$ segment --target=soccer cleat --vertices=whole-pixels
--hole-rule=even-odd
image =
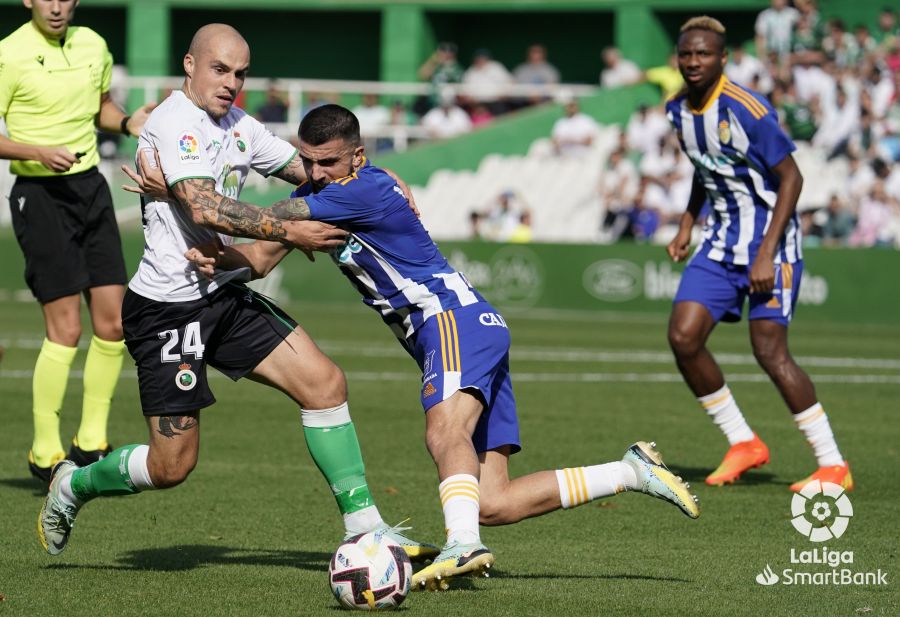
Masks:
[[[429,544],[419,542],[409,538],[401,533],[410,529],[410,527],[401,527],[402,522],[394,527],[384,527],[372,531],[386,530],[384,535],[398,544],[402,547],[412,563],[420,563],[434,558],[440,553],[440,549],[436,546]],[[344,538],[345,541],[359,534],[358,533],[347,531]]]
[[[105,441],[100,449],[88,451],[80,448],[76,436],[73,440],[68,453],[67,459],[72,461],[79,467],[84,467],[93,463],[97,462],[102,459],[111,452],[113,448]]]
[[[453,577],[468,574],[480,574],[485,577],[489,576],[488,571],[495,560],[490,550],[481,543],[463,544],[453,542],[444,546],[439,554],[432,563],[413,575],[410,586],[414,590],[428,590],[433,591],[449,589],[448,580]]]
[[[37,465],[34,458],[33,451],[29,450],[27,458],[28,460],[29,470],[32,476],[42,482],[45,487],[49,486],[51,478],[51,472],[54,466],[65,458],[65,453],[61,451],[57,453],[51,458],[50,466],[44,467]]]
[[[59,490],[60,482],[66,477],[70,475],[78,468],[72,461],[64,460],[54,466],[51,476],[51,481],[48,493],[40,512],[37,527],[38,533],[42,546],[52,555],[58,555],[65,549],[77,513],[81,506],[69,503],[63,500]]]
[[[706,485],[717,486],[734,483],[744,472],[763,465],[769,462],[769,451],[766,445],[755,433],[752,440],[736,443],[729,449],[719,467],[710,474],[705,480]]]
[[[655,448],[655,443],[640,441],[629,447],[622,460],[634,470],[640,490],[644,493],[669,502],[677,506],[685,514],[691,518],[698,519],[700,512],[697,497],[690,493],[688,484],[670,472],[663,463],[661,456]]]
[[[854,483],[848,462],[845,460],[843,465],[820,467],[810,476],[791,485],[790,490],[796,492],[800,492],[806,484],[815,480],[832,483],[840,486],[846,491],[852,491],[854,488]]]

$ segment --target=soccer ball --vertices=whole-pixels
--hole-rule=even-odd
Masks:
[[[329,567],[329,580],[333,595],[344,608],[368,610],[394,608],[400,605],[409,592],[412,573],[412,565],[403,548],[385,535],[387,529],[354,536],[340,545],[332,557]]]

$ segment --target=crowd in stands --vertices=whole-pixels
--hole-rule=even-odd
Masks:
[[[820,15],[813,0],[795,0],[793,7],[785,0],[772,0],[771,6],[758,14],[754,50],[741,44],[731,48],[726,77],[766,96],[777,112],[784,128],[800,147],[810,147],[824,163],[834,161],[846,166],[847,181],[843,189],[828,196],[828,201],[800,212],[807,245],[900,246],[900,29],[900,11],[889,7],[882,10],[875,33],[862,24],[849,27],[840,19],[825,19]],[[642,107],[634,113],[617,148],[609,158],[598,188],[604,209],[601,237],[606,242],[629,236],[641,241],[667,241],[690,193],[693,168],[681,152],[661,108]],[[651,79],[614,49],[606,49],[603,56],[608,66],[600,80],[606,85],[622,85]],[[664,92],[667,78],[663,75],[658,82]],[[807,177],[806,182],[816,182],[816,177]]]

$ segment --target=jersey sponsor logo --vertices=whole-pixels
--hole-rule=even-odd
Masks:
[[[724,144],[731,140],[731,133],[730,126],[727,120],[722,119],[724,120],[720,121],[718,129],[720,142]]]
[[[740,157],[730,157],[723,154],[719,154],[714,157],[707,153],[698,154],[689,151],[688,155],[696,167],[702,167],[713,171],[730,166],[741,161]],[[730,129],[729,136],[730,138]]]
[[[491,312],[489,312],[480,314],[479,318],[479,322],[483,325],[488,326],[497,326],[507,328],[507,324],[501,315]]]
[[[429,381],[424,387],[422,392],[424,397],[429,397],[435,394],[437,391],[433,384]]]
[[[190,132],[183,133],[178,142],[179,158],[181,162],[199,160],[200,157],[198,153],[199,147],[196,137]]]
[[[176,386],[183,391],[188,391],[193,389],[196,385],[197,381],[196,374],[191,369],[191,365],[187,363],[184,363],[178,366],[180,370],[176,373],[175,380]]]
[[[351,235],[343,247],[335,248],[332,254],[338,263],[345,263],[350,261],[352,255],[361,252],[363,246]]]

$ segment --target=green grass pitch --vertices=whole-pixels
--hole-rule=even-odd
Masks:
[[[721,356],[731,387],[753,428],[770,444],[773,462],[733,487],[709,488],[702,481],[728,447],[678,377],[665,342],[665,318],[660,316],[507,312],[513,336],[512,365],[525,449],[511,460],[511,474],[617,460],[636,439],[655,440],[670,467],[692,482],[701,500],[702,518],[692,522],[670,505],[636,494],[626,494],[507,527],[483,528],[483,538],[498,558],[491,579],[457,581],[449,593],[413,593],[400,609],[411,615],[615,615],[619,616],[900,615],[897,589],[900,506],[897,488],[900,386],[900,326],[853,326],[804,322],[802,313],[792,329],[792,349],[814,378],[843,452],[851,462],[858,489],[850,495],[855,512],[845,536],[826,544],[832,549],[854,552],[853,571],[887,571],[888,586],[762,586],[754,578],[768,565],[779,574],[786,568],[826,571],[827,565],[791,565],[789,552],[818,548],[791,527],[789,484],[814,470],[814,458],[777,394],[750,358],[746,324],[719,327],[710,345]],[[203,413],[200,463],[188,481],[177,489],[92,502],[81,512],[67,551],[56,559],[43,553],[34,530],[43,494],[28,477],[25,457],[31,436],[30,377],[42,329],[37,305],[0,301],[0,340],[7,348],[0,377],[0,616],[157,615],[338,615],[327,584],[326,564],[343,531],[331,494],[305,450],[297,408],[280,394],[249,382],[212,381],[219,403]],[[440,544],[443,533],[435,470],[425,450],[415,368],[374,314],[361,306],[291,305],[286,307],[348,374],[351,409],[360,435],[370,483],[382,513],[391,524],[409,518],[416,537]],[[127,362],[110,420],[115,445],[146,441],[133,371]],[[62,420],[64,439],[72,437],[79,417],[81,383],[71,379]]]

